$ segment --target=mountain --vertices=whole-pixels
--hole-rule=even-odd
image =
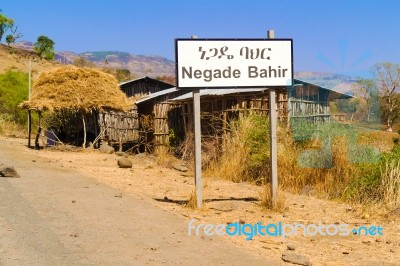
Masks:
[[[115,51],[94,51],[81,53],[77,53],[65,51],[56,51],[55,61],[61,64],[72,64],[76,58],[82,57],[100,67],[105,67],[119,69],[128,69],[134,76],[139,77],[146,76],[155,77],[164,75],[171,76],[175,76],[175,62],[160,56],[136,55],[125,52]],[[351,84],[355,82],[356,79],[345,75],[321,72],[295,72],[295,78],[344,93],[351,94]],[[33,43],[29,42],[21,42],[14,45],[12,47],[33,51]]]
[[[146,76],[155,77],[164,75],[171,76],[175,76],[175,63],[172,61],[160,56],[138,55],[134,55],[126,52],[114,51],[97,51],[80,53],[76,53],[68,51],[56,51],[55,60],[56,61],[62,64],[72,64],[76,58],[82,57],[100,67],[106,67],[118,69],[128,69],[134,76],[139,77]],[[25,41],[14,44],[13,47],[16,48],[33,51],[34,43]]]
[[[357,78],[352,77],[340,74],[321,72],[295,72],[294,74],[295,78],[326,88],[340,92],[352,95],[353,94],[352,90],[352,86],[357,80]]]
[[[87,52],[79,54],[79,56],[85,58],[99,66],[103,67],[120,68],[129,69],[131,73],[137,76],[151,76],[153,77],[165,75],[170,76],[175,76],[175,63],[172,61],[160,56],[136,55],[131,54],[126,52],[112,51],[98,51],[96,52]]]

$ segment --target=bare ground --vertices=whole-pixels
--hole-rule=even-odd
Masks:
[[[193,241],[199,241],[218,253],[234,245],[232,252],[243,259],[262,259],[266,265],[273,264],[284,264],[280,257],[290,243],[296,247],[294,252],[308,257],[314,265],[400,265],[400,228],[398,216],[386,218],[371,214],[369,219],[360,206],[350,206],[337,202],[318,199],[312,196],[285,194],[285,209],[282,214],[261,208],[259,198],[262,188],[248,183],[235,183],[211,178],[205,179],[205,209],[198,211],[184,206],[194,187],[193,176],[159,165],[153,156],[130,156],[134,166],[130,169],[121,169],[117,167],[117,155],[101,154],[97,151],[74,152],[43,150],[37,151],[25,149],[23,140],[7,139],[0,139],[0,156],[6,153],[10,160],[19,160],[15,163],[22,172],[22,178],[8,181],[10,185],[2,190],[12,187],[23,192],[20,197],[29,202],[40,200],[40,206],[33,208],[33,213],[44,219],[61,243],[72,254],[76,255],[75,261],[110,263],[109,256],[101,255],[103,249],[112,256],[121,252],[122,263],[130,264],[132,258],[141,258],[140,263],[160,264],[162,262],[169,264],[174,261],[185,264],[200,255],[195,264],[219,264],[224,262],[229,265],[253,264],[226,255],[222,254],[220,260],[208,253],[184,252],[180,255],[177,250],[187,251],[186,247],[190,248]],[[197,219],[199,223],[224,224],[241,220],[247,223],[256,223],[260,221],[264,224],[281,222],[286,223],[321,224],[345,223],[351,226],[370,225],[381,225],[384,229],[384,236],[317,236],[313,237],[295,236],[284,239],[277,237],[256,236],[250,241],[246,241],[244,237],[215,236],[211,239],[187,235],[187,222],[193,218]],[[135,234],[128,225],[120,230],[111,230],[125,222],[127,216],[129,221],[140,221],[139,226],[154,225],[159,237],[151,235],[152,243],[130,241]],[[158,219],[161,208],[166,216],[170,217],[171,227],[164,227],[154,223]],[[162,242],[174,232],[180,236],[172,240],[186,243],[170,250],[171,242]],[[50,168],[77,174],[68,174],[63,178],[52,178]],[[36,178],[30,177],[30,170],[49,173],[37,183]],[[116,207],[109,202],[122,202],[118,210],[124,214],[108,213]],[[6,230],[1,230],[0,236],[8,234],[10,240],[19,238]],[[63,214],[68,222],[73,217],[71,227],[59,221]],[[85,218],[88,210],[97,212],[93,219]],[[0,258],[4,258],[4,244],[0,248]],[[30,194],[28,187],[34,187],[36,192]],[[96,192],[99,187],[110,192]],[[186,262],[181,260],[183,254],[187,254]],[[60,191],[60,185],[67,187]],[[37,226],[44,224],[38,220]],[[142,249],[137,248],[137,244],[142,245]],[[103,237],[98,235],[105,230]],[[50,204],[49,201],[62,203]],[[55,192],[50,192],[53,185]],[[121,232],[119,237],[113,236]],[[0,216],[1,224],[4,217]],[[45,183],[49,183],[41,190]],[[133,248],[135,252],[128,252]]]

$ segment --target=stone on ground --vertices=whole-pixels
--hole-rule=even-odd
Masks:
[[[106,144],[102,144],[99,149],[100,153],[102,153],[111,154],[115,152],[113,147],[110,146]]]
[[[118,159],[118,166],[121,168],[132,168],[132,163],[129,159],[125,158],[120,158],[122,159]]]
[[[289,251],[287,251],[282,254],[282,259],[286,262],[292,263],[295,264],[307,266],[311,266],[312,265],[309,259],[309,258],[306,257]]]
[[[17,172],[14,167],[10,167],[4,166],[6,167],[0,167],[0,176],[2,177],[19,178],[20,176]]]
[[[189,169],[186,167],[179,164],[175,164],[177,165],[173,165],[173,168],[178,171],[183,172],[187,172]]]

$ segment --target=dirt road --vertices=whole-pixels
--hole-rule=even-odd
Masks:
[[[271,265],[279,262],[261,260],[248,254],[220,238],[212,238],[188,237],[187,232],[187,224],[183,219],[152,204],[151,199],[137,195],[122,195],[118,189],[109,187],[70,169],[54,165],[51,161],[43,161],[20,143],[7,142],[0,139],[0,163],[14,166],[22,177],[18,179],[0,178],[0,265],[171,265]]]

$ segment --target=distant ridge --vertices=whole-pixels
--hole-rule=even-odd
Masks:
[[[89,51],[77,54],[69,51],[57,51],[56,54],[55,60],[63,64],[71,64],[77,57],[82,57],[100,67],[108,67],[118,69],[128,69],[134,76],[138,77],[147,76],[154,77],[166,75],[167,76],[175,76],[175,62],[161,56],[153,55],[135,55],[127,52],[115,51]],[[352,94],[351,90],[351,86],[357,79],[345,75],[321,72],[295,72],[295,78],[327,88],[335,90],[343,93]],[[33,42],[20,42],[13,45],[13,47],[29,50],[33,50]]]

